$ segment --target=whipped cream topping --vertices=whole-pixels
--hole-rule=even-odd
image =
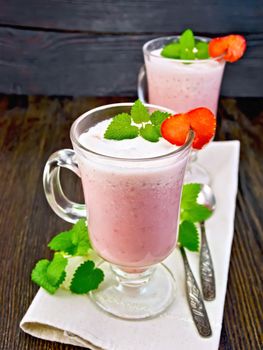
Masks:
[[[108,119],[101,122],[92,127],[86,132],[82,133],[79,138],[80,144],[89,150],[103,155],[121,158],[126,158],[135,159],[155,157],[167,154],[172,152],[178,148],[177,146],[173,145],[163,138],[161,136],[158,142],[151,142],[146,140],[140,136],[133,139],[127,139],[118,141],[116,140],[109,140],[104,138],[105,131],[110,123],[112,119]]]

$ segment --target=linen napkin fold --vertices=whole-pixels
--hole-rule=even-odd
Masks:
[[[87,295],[74,295],[64,290],[59,290],[53,297],[41,288],[38,292],[20,324],[22,330],[36,337],[48,340],[80,346],[92,349],[119,350],[170,350],[174,349],[187,350],[191,349],[214,350],[218,349],[221,330],[232,240],[234,231],[234,219],[238,177],[239,151],[240,146],[239,141],[229,141],[225,142],[213,142],[204,149],[198,153],[198,160],[208,171],[212,177],[213,181],[212,185],[216,196],[217,204],[216,210],[212,217],[206,222],[207,236],[215,268],[216,286],[216,300],[211,302],[205,302],[213,333],[212,337],[205,339],[200,337],[195,327],[187,302],[185,291],[185,277],[183,263],[178,248],[164,262],[174,274],[176,281],[176,297],[174,302],[168,310],[159,316],[150,320],[132,321],[118,319],[103,312],[97,308]],[[193,271],[200,287],[199,270],[199,255],[195,253],[187,253]]]

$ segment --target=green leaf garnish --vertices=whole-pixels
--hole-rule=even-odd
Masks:
[[[137,100],[136,100],[131,109],[131,117],[135,124],[140,124],[144,122],[148,122],[150,120],[150,116],[148,111],[147,109],[139,99]]]
[[[181,210],[181,219],[193,222],[199,222],[207,220],[211,215],[211,211],[203,205],[195,204],[190,208]]]
[[[161,52],[161,54],[163,57],[176,59],[180,58],[181,47],[179,43],[175,42],[173,42],[164,46]]]
[[[71,291],[80,294],[81,293],[81,288],[88,291],[96,288],[103,279],[104,275],[102,270],[98,268],[95,268],[95,262],[99,262],[99,258],[97,255],[92,249],[89,238],[87,226],[84,219],[80,219],[72,228],[71,230],[63,232],[54,237],[49,244],[49,247],[54,250],[59,251],[55,253],[52,261],[45,259],[39,261],[35,266],[32,272],[31,277],[32,281],[42,287],[53,295],[59,287],[63,287],[67,289],[72,285]],[[83,287],[80,286],[83,271],[87,272],[87,279],[84,278]]]
[[[131,116],[127,113],[122,113],[114,117],[111,122],[108,126],[104,134],[104,138],[108,139],[117,140],[131,139],[135,138],[139,135],[145,139],[151,142],[157,142],[161,136],[160,130],[160,126],[164,119],[166,119],[169,115],[169,113],[159,111],[155,111],[150,115],[147,109],[139,99],[133,105],[131,109]],[[138,126],[132,125],[132,123],[138,124]]]
[[[153,125],[149,124],[146,124],[146,125],[140,128],[140,135],[145,139],[151,142],[158,142],[160,135],[157,127]]]
[[[93,261],[89,260],[80,265],[75,272],[72,280],[70,286],[70,290],[74,293],[79,294],[83,294],[87,293],[92,290],[97,289],[99,285],[103,280],[104,278],[104,274],[102,270],[97,268],[95,268],[95,265]]]
[[[197,41],[196,47],[197,51],[196,54],[195,54],[198,59],[205,59],[209,58],[208,43],[200,41],[198,43]]]
[[[208,43],[199,40],[195,40],[194,34],[191,29],[186,29],[181,35],[178,40],[168,44],[164,46],[161,52],[161,56],[168,58],[176,59],[189,60],[201,59],[205,59],[209,58]]]
[[[194,50],[195,44],[195,39],[192,30],[188,29],[181,34],[181,35],[179,39],[180,45],[181,46],[180,57],[183,60],[194,60],[195,58]]]
[[[170,114],[166,112],[162,112],[157,110],[158,111],[155,111],[151,114],[150,119],[151,123],[155,126],[159,135],[159,137],[162,137],[161,130],[161,126],[164,120],[168,118],[171,114]]]
[[[136,138],[139,134],[139,130],[138,127],[134,126],[131,125],[131,116],[125,112],[114,117],[113,119],[107,128],[104,134],[104,138],[109,139],[117,140],[130,139]]]
[[[204,206],[197,203],[198,196],[201,190],[201,185],[196,183],[189,184],[185,184],[183,187],[181,203],[180,212],[180,217],[179,236],[178,241],[180,245],[192,251],[199,251],[199,234],[197,229],[195,223],[201,222],[206,220],[210,217],[212,213],[209,209]]]
[[[184,184],[182,192],[181,207],[181,209],[186,209],[190,208],[194,205],[195,205],[199,194],[201,190],[201,185],[197,183],[190,183],[188,184]]]
[[[76,255],[82,256],[87,254],[88,251],[91,247],[88,234],[88,230],[84,219],[80,219],[72,228],[71,230],[67,231],[61,233],[56,236],[49,242],[48,247],[53,250],[63,252],[73,256]]]
[[[60,253],[56,253],[52,261],[45,259],[39,261],[35,266],[33,270],[31,275],[32,281],[42,287],[50,293],[54,294],[64,280],[66,276],[65,270],[67,263],[67,259],[63,257]]]
[[[179,229],[179,234],[178,241],[180,245],[186,248],[191,251],[198,251],[199,249],[199,236],[198,231],[194,223],[188,221],[184,221],[180,224]]]
[[[121,113],[117,115],[113,118],[114,124],[115,122],[121,124],[122,124],[126,126],[132,125],[131,124],[131,116],[127,113]]]
[[[195,46],[195,40],[194,35],[191,29],[188,29],[184,31],[179,38],[180,45],[182,50],[188,49],[189,50],[193,50]]]
[[[181,205],[181,212],[180,217],[181,221],[199,222],[207,220],[210,217],[212,213],[209,209],[204,206],[197,203],[197,199],[200,191],[201,191],[201,185],[196,183],[192,183],[190,184],[185,184],[183,187]]]
[[[158,111],[155,111],[151,114],[150,119],[151,123],[156,126],[160,126],[166,118],[167,119],[170,115],[170,114],[166,112],[162,112],[157,110]]]

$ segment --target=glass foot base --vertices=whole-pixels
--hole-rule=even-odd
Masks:
[[[211,183],[211,179],[209,174],[206,169],[197,163],[195,162],[191,162],[191,160],[188,164],[185,175],[184,179],[184,183],[196,183],[205,184],[209,185]]]
[[[168,268],[164,264],[159,264],[142,272],[137,273],[128,273],[104,261],[100,266],[104,272],[105,278],[99,289],[91,292],[91,299],[101,308],[105,311],[115,316],[125,319],[140,319],[151,318],[161,313],[171,305],[174,299],[175,293],[175,288],[174,277]]]

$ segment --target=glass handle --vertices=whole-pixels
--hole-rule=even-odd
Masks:
[[[48,202],[50,206],[57,215],[66,221],[73,223],[77,221],[81,218],[86,218],[87,214],[85,205],[76,203],[68,199],[64,193],[60,181],[60,168],[66,168],[72,171],[80,177],[79,168],[75,158],[75,154],[74,150],[70,149],[64,149],[56,152],[51,155],[46,164],[44,170],[43,177],[43,181],[44,191]]]
[[[137,91],[138,97],[143,103],[147,103],[148,97],[148,93],[147,80],[145,66],[141,66],[138,76],[137,85]]]

